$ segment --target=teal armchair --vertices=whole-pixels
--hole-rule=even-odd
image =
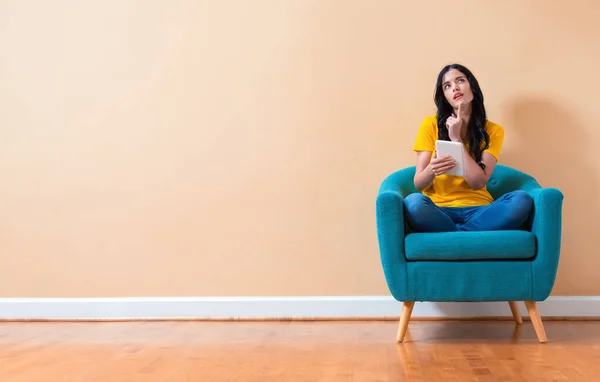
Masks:
[[[524,301],[539,341],[546,342],[546,336],[536,302],[547,299],[553,287],[559,261],[561,240],[563,195],[560,190],[553,188],[543,188],[532,176],[507,166],[497,164],[486,187],[495,199],[510,191],[521,190],[528,192],[534,200],[534,211],[523,230],[515,231],[420,233],[411,232],[404,218],[403,200],[408,195],[419,191],[414,187],[413,178],[416,170],[414,166],[397,171],[383,180],[376,199],[376,223],[381,262],[385,279],[390,292],[397,301],[404,302],[396,342],[403,341],[415,302],[466,302],[507,301],[517,323],[522,324],[517,302]]]

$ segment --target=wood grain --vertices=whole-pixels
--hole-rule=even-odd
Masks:
[[[95,381],[127,382],[132,381],[215,381],[290,381],[295,382],[376,381],[596,381],[600,372],[600,322],[545,322],[550,342],[540,345],[531,321],[518,325],[513,322],[424,322],[412,321],[402,344],[395,343],[397,322],[172,322],[64,323],[0,323],[0,381],[14,382]]]

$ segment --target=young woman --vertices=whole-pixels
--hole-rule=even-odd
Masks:
[[[495,201],[485,187],[493,172],[503,144],[504,132],[502,126],[487,120],[483,94],[475,77],[467,68],[457,63],[443,68],[438,76],[435,95],[435,103],[437,107],[437,115],[426,117],[419,128],[414,148],[417,153],[416,173],[414,179],[414,185],[422,193],[413,193],[404,200],[405,214],[410,227],[417,232],[474,231],[519,229],[527,219],[532,211],[533,205],[532,198],[525,191],[515,191],[504,195]],[[452,176],[445,174],[456,165],[452,157],[438,157],[435,153],[435,143],[438,139],[463,143],[465,162],[465,177]]]

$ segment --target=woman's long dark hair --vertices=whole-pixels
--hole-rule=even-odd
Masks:
[[[450,69],[456,69],[465,75],[470,85],[473,95],[473,100],[471,104],[472,111],[467,130],[467,137],[470,153],[481,168],[485,169],[485,165],[481,161],[483,151],[489,147],[489,135],[485,128],[487,120],[486,111],[484,105],[484,97],[477,80],[470,70],[459,64],[451,64],[443,68],[438,75],[434,99],[437,109],[438,140],[450,140],[446,124],[446,120],[453,114],[453,109],[446,99],[443,88],[443,77]]]

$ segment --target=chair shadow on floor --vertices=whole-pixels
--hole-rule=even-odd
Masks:
[[[415,343],[422,344],[443,341],[443,343],[461,343],[465,342],[472,343],[503,343],[505,344],[527,342],[536,343],[536,335],[528,320],[521,324],[517,324],[513,322],[505,321],[473,321],[459,320],[453,321],[449,320],[447,321],[417,321],[412,323],[413,327],[408,329],[405,339],[403,343]]]
[[[543,346],[547,345],[538,343],[535,331],[530,321],[525,319],[522,325],[509,321],[481,321],[459,320],[449,321],[418,321],[412,322],[406,333],[405,340],[399,346],[406,344],[423,344],[432,343],[445,344],[458,343],[481,344],[530,344]],[[593,321],[577,321],[547,320],[544,325],[549,338],[548,344],[554,345],[575,344],[580,346],[586,344],[597,345],[600,340],[600,323]]]

